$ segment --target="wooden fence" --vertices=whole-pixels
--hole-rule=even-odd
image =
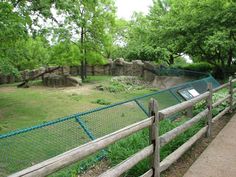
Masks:
[[[101,150],[114,143],[145,128],[149,128],[150,145],[128,158],[124,161],[99,176],[102,177],[116,177],[121,175],[130,169],[145,158],[151,156],[151,169],[141,176],[144,177],[160,177],[160,173],[165,170],[177,160],[200,138],[205,134],[207,137],[211,137],[211,130],[212,124],[228,112],[232,111],[234,103],[233,100],[233,94],[236,93],[236,89],[233,89],[233,83],[236,82],[236,79],[230,78],[229,82],[215,89],[212,89],[212,85],[208,83],[208,91],[192,99],[170,107],[160,111],[158,109],[157,101],[153,99],[150,100],[149,105],[149,113],[150,117],[144,120],[131,125],[93,141],[83,145],[40,163],[16,173],[9,177],[26,177],[45,176],[51,174],[84,158],[100,150]],[[159,135],[159,122],[169,116],[193,106],[202,100],[206,100],[207,108],[183,124],[160,136]],[[160,162],[160,148],[191,127],[196,123],[207,116],[206,126],[200,130],[186,142],[176,150]],[[223,98],[218,100],[214,104],[212,101],[212,94],[224,88],[229,88],[229,94]],[[225,101],[229,101],[229,106],[214,117],[212,117],[212,109],[220,105]]]

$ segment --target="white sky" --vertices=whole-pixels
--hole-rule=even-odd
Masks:
[[[150,6],[152,5],[152,0],[115,0],[115,1],[117,8],[117,15],[119,18],[123,18],[127,20],[131,19],[131,17],[134,11],[139,12],[144,12],[142,13],[147,14]]]

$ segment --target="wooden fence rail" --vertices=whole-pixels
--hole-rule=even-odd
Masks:
[[[28,168],[14,174],[9,177],[39,177],[48,175],[55,172],[80,160],[98,151],[103,149],[119,140],[124,138],[146,128],[149,128],[150,145],[135,154],[111,169],[100,175],[100,177],[118,177],[130,169],[145,158],[151,156],[150,166],[152,168],[142,175],[142,177],[160,177],[160,173],[165,170],[177,160],[200,138],[205,134],[209,137],[211,134],[211,125],[225,114],[232,110],[234,105],[233,95],[236,91],[236,89],[233,89],[233,85],[236,81],[235,79],[230,78],[229,82],[215,89],[212,89],[212,85],[208,83],[208,91],[192,99],[170,107],[160,111],[158,111],[158,102],[152,98],[149,103],[149,118],[126,127],[115,132],[78,147],[52,158]],[[171,115],[184,110],[203,100],[206,100],[207,108],[183,124],[160,136],[159,135],[159,121],[166,118]],[[164,160],[160,161],[160,148],[187,130],[203,118],[207,118],[207,124],[192,137],[171,154],[167,156]],[[229,94],[213,103],[212,97],[213,93],[225,88],[229,88]],[[213,118],[212,116],[212,109],[227,101],[228,101],[230,105]]]

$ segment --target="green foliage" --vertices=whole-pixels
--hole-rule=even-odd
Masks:
[[[77,65],[82,62],[92,64],[105,64],[105,58],[111,55],[113,40],[113,28],[115,21],[115,9],[113,0],[86,2],[85,0],[81,1],[59,1],[53,2],[48,0],[40,2],[32,1],[12,1],[0,2],[0,41],[1,39],[0,48],[0,72],[6,73],[4,74],[17,72],[17,70],[32,69],[38,67],[52,64],[55,65]],[[51,10],[52,8],[57,13],[56,17]],[[47,21],[46,25],[42,24],[42,20]],[[50,40],[51,47],[46,39],[46,38]],[[59,17],[64,17],[58,21]]]
[[[108,150],[108,158],[112,166],[113,166],[121,162],[137,152],[148,146],[149,140],[149,134],[147,129],[146,129],[137,133],[110,146]],[[185,142],[197,132],[200,128],[204,126],[204,121],[200,121],[200,122],[196,124],[191,128],[184,133],[183,133],[162,148],[160,153],[161,159],[162,160]],[[142,161],[133,168],[126,173],[125,176],[139,176],[143,174],[147,171],[148,171],[150,167],[149,166],[150,160],[149,158]],[[160,128],[160,133],[161,135],[167,132],[184,123],[187,119],[183,118],[179,120],[172,122],[168,120],[161,121],[159,126]]]
[[[48,61],[50,64],[54,64],[62,66],[71,66],[80,64],[81,56],[81,54],[78,46],[74,44],[69,42],[70,41],[63,41],[65,42],[60,42],[52,47],[51,55],[51,59]]]
[[[19,41],[17,42],[20,47],[21,45],[21,47],[17,49],[17,58],[15,58],[15,64],[19,70],[33,69],[38,68],[42,66],[46,66],[49,62],[50,58],[50,53],[49,51],[50,47],[47,41],[42,37],[39,36],[35,38],[28,38],[28,40],[23,41]]]
[[[125,92],[130,92],[136,90],[141,90],[145,88],[145,85],[141,83],[139,84],[130,82],[120,81],[112,79],[109,83],[110,84],[101,85],[102,88],[99,89],[104,90],[106,90],[112,93]]]
[[[94,103],[102,105],[110,105],[111,103],[111,102],[104,100],[106,99],[99,99],[101,98],[97,99],[96,101],[92,101],[92,103]]]
[[[106,89],[110,92],[114,93],[121,92],[126,90],[127,85],[121,84],[123,83],[115,82],[110,82],[110,84],[104,89]]]
[[[235,13],[236,2],[225,0],[207,0],[203,1],[193,0],[178,0],[176,1],[171,1],[171,7],[169,12],[164,16],[160,18],[161,23],[165,26],[163,33],[167,38],[165,39],[170,40],[175,39],[175,47],[181,49],[180,51],[200,60],[208,62],[214,65],[219,65],[223,67],[227,64],[229,67],[232,63],[232,59],[236,54],[234,50],[236,42],[233,36],[235,35],[235,24],[232,23]]]
[[[179,68],[187,70],[196,71],[201,72],[208,73],[208,72],[213,70],[214,66],[206,62],[198,62],[200,63],[196,63],[181,65],[177,65]]]
[[[25,29],[26,27],[26,23],[24,18],[18,13],[13,11],[13,7],[10,3],[1,1],[0,4],[0,42],[0,72],[3,72],[7,74],[10,73],[16,73],[17,69],[12,58],[16,58],[18,53],[14,52],[20,47],[16,41],[21,40],[26,37]]]

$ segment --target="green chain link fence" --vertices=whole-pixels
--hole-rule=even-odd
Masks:
[[[161,109],[180,103],[184,99],[176,92],[180,89],[188,87],[193,87],[200,93],[207,91],[207,84],[208,82],[212,83],[214,88],[218,87],[219,83],[210,75],[202,79],[182,84],[169,89],[163,90],[122,102],[84,112],[75,114],[70,116],[52,121],[39,125],[24,129],[13,131],[6,134],[0,134],[0,176],[4,176],[16,172],[25,168],[43,161],[72,149],[90,141],[120,129],[129,125],[147,118],[148,104],[150,98],[155,98],[159,103]],[[184,73],[186,76],[186,70]]]

